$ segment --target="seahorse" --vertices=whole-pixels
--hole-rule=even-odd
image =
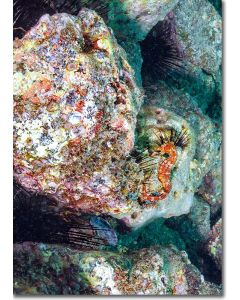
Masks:
[[[153,162],[152,166],[156,165],[156,162],[154,162],[154,157],[161,158],[158,163],[158,167],[157,175],[158,179],[161,184],[162,188],[161,192],[154,196],[152,191],[148,191],[147,186],[148,181],[142,182],[140,201],[142,203],[148,203],[146,202],[154,203],[161,200],[165,199],[171,190],[171,172],[177,161],[177,146],[182,148],[186,147],[189,141],[189,136],[186,130],[184,129],[178,134],[175,130],[171,129],[161,129],[158,133],[157,137],[158,137],[157,147],[154,147],[152,154],[148,157],[148,161],[152,163]],[[144,168],[147,169],[146,163]]]

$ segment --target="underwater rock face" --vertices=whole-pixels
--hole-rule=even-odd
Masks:
[[[207,245],[207,249],[209,253],[212,257],[220,271],[222,268],[222,255],[223,255],[222,251],[223,235],[223,231],[222,218],[220,218],[212,228],[212,229],[208,236],[209,236],[208,242]]]
[[[179,0],[152,0],[148,1],[142,0],[127,0],[123,1],[115,0],[111,1],[109,14],[111,18],[117,25],[117,21],[121,19],[121,14],[125,13],[129,18],[130,20],[134,20],[136,24],[136,30],[138,25],[139,30],[134,32],[135,34],[135,38],[139,41],[143,40],[146,36],[146,34],[150,31],[152,27],[156,25],[158,21],[163,20],[168,13],[175,7]]]
[[[148,31],[156,24],[156,22],[164,18],[168,12],[174,8],[178,1],[179,0],[153,0],[149,1],[141,0],[110,0],[40,0],[14,0],[14,36],[22,37],[25,30],[27,31],[36,24],[38,20],[42,15],[47,13],[51,15],[55,13],[68,13],[72,15],[77,15],[82,8],[88,8],[97,12],[105,21],[108,26],[113,29],[115,36],[120,44],[125,50],[127,52],[128,60],[132,67],[136,73],[136,82],[141,85],[141,66],[142,60],[140,46],[138,42],[143,40]]]
[[[173,113],[155,106],[143,107],[140,111],[138,118],[135,153],[132,152],[125,164],[122,172],[121,185],[121,192],[123,196],[122,207],[110,214],[114,217],[121,220],[126,226],[136,229],[160,217],[167,218],[188,213],[192,204],[194,191],[190,179],[191,164],[195,151],[195,141],[191,129],[186,121]]]
[[[142,80],[141,75],[142,57],[139,42],[144,40],[151,28],[155,26],[158,21],[163,20],[166,15],[175,7],[179,0],[152,0],[148,1],[142,0],[113,0],[111,1],[104,1],[108,3],[107,7],[108,11],[106,21],[107,25],[112,28],[118,41],[127,53],[128,59],[129,62],[136,72],[136,77],[137,83],[141,84]]]
[[[176,26],[179,40],[183,47],[187,60],[203,69],[210,74],[214,74],[218,71],[222,58],[222,24],[221,17],[210,2],[206,0],[192,0],[190,1],[180,1],[173,11],[176,18]]]
[[[221,41],[222,37],[221,0],[14,0],[14,37],[20,37],[14,40],[14,265],[13,289],[15,295],[145,295],[222,296],[222,247],[223,234],[221,214],[222,198],[222,162],[221,157],[222,113],[221,102],[222,96]],[[140,85],[147,90],[144,98]]]
[[[200,291],[208,289],[208,293],[212,290],[222,293],[220,287],[205,282],[203,277],[197,269],[189,261],[185,252],[182,252],[170,247],[158,247],[147,249],[143,249],[137,252],[133,252],[127,255],[122,255],[111,252],[102,252],[98,251],[86,252],[77,251],[69,248],[56,245],[39,244],[26,242],[26,243],[14,245],[14,293],[21,295],[64,295],[71,294],[120,295],[198,295]]]
[[[65,203],[76,206],[80,205],[82,210],[89,211],[111,211],[111,205],[115,209],[120,198],[117,188],[118,162],[132,151],[134,143],[134,133],[136,118],[142,99],[141,93],[134,81],[134,74],[126,59],[125,51],[118,46],[111,32],[100,17],[91,10],[83,9],[77,17],[66,14],[44,15],[34,27],[22,38],[14,40],[14,177],[27,190],[50,195]]]
[[[133,71],[126,61],[125,53],[116,43],[114,38],[100,17],[92,11],[83,9],[76,18],[67,14],[45,15],[21,40],[16,39],[14,43],[14,80],[15,84],[14,99],[14,174],[16,181],[28,190],[51,196],[64,205],[83,212],[108,214],[122,220],[127,226],[137,228],[158,217],[166,218],[188,213],[192,203],[193,190],[189,180],[190,164],[195,151],[194,137],[186,121],[172,113],[156,107],[143,108],[139,116],[139,140],[143,139],[140,149],[140,160],[129,154],[134,146],[134,134],[136,119],[142,100],[142,94],[135,84]],[[153,160],[153,165],[150,169],[145,164],[148,159]],[[155,142],[161,143],[159,149],[152,147]],[[145,145],[145,140],[151,142]]]
[[[187,93],[172,87],[171,88],[164,82],[160,81],[158,84],[150,86],[146,91],[147,100],[145,104],[154,105],[158,105],[165,109],[172,111],[186,120],[191,127],[196,141],[196,152],[191,163],[191,181],[195,191],[196,191],[201,184],[204,176],[212,169],[216,162],[216,158],[219,154],[219,148],[221,144],[221,133],[218,127],[212,122],[210,118],[203,114],[201,110],[198,106],[193,97],[192,97]]]
[[[208,240],[208,235],[210,231],[211,227],[210,222],[210,205],[200,198],[195,196],[195,197],[191,211],[188,216],[192,223],[196,233],[201,242],[206,241],[207,238]]]
[[[223,182],[222,175],[222,153],[221,148],[218,154],[215,159],[215,163],[209,172],[204,176],[202,184],[199,188],[198,193],[206,202],[208,202],[211,208],[211,212],[213,215],[218,212],[221,208],[222,204],[222,180]]]
[[[139,167],[143,177],[140,186],[140,190],[139,201],[142,206],[140,216],[136,218],[135,222],[138,223],[158,217],[162,217],[167,218],[173,216],[177,216],[188,212],[192,204],[193,190],[189,181],[190,163],[193,157],[195,150],[195,143],[192,131],[187,122],[183,119],[171,112],[155,106],[144,106],[141,110],[138,116],[137,135],[137,148],[139,152]],[[131,223],[134,221],[128,221]]]

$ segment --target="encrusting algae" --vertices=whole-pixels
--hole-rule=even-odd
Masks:
[[[204,0],[181,1],[177,0],[98,0],[14,0],[13,6],[14,108],[13,113],[14,141],[14,197],[13,201],[14,241],[14,293],[22,295],[69,295],[220,295],[222,291],[222,209],[221,134],[222,130],[221,101],[222,84],[221,79],[221,12],[214,7],[218,1]]]
[[[135,83],[134,73],[127,61],[125,52],[117,43],[111,31],[96,13],[87,9],[82,9],[76,17],[65,13],[42,16],[38,23],[21,39],[14,39],[14,176],[16,181],[29,191],[35,192],[52,197],[65,206],[87,213],[107,214],[122,220],[128,227],[138,227],[155,218],[175,216],[188,212],[192,203],[193,191],[189,183],[190,165],[195,149],[193,134],[187,123],[179,117],[158,107],[143,107],[138,115],[143,99],[143,93]],[[138,120],[136,137],[134,131]],[[133,153],[138,151],[138,157]]]
[[[14,44],[14,174],[17,181],[28,190],[54,196],[60,201],[79,207],[87,211],[111,211],[111,202],[120,200],[116,189],[115,162],[122,159],[132,150],[134,143],[134,132],[136,120],[136,116],[142,100],[141,92],[134,82],[134,74],[125,57],[125,53],[117,44],[112,34],[99,16],[91,10],[83,9],[77,17],[66,14],[44,15],[39,21],[21,40],[15,39]]]

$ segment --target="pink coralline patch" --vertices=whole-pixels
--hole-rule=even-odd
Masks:
[[[127,121],[124,119],[118,119],[111,124],[112,128],[120,132],[125,132],[123,131],[127,132],[128,130],[128,126],[127,128],[128,124]]]
[[[141,93],[134,81],[134,74],[126,59],[125,53],[117,44],[113,36],[103,21],[95,12],[85,9],[76,17],[67,14],[43,15],[39,21],[21,40],[14,40],[14,177],[26,189],[51,196],[66,204],[88,211],[105,213],[126,210],[128,205],[124,200],[120,190],[121,165],[119,162],[129,154],[134,144],[134,133],[137,113],[142,100]]]

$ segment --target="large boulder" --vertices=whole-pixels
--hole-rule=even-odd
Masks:
[[[44,15],[34,27],[21,39],[15,39],[14,44],[14,177],[20,184],[28,190],[48,195],[57,198],[59,202],[67,203],[86,211],[114,212],[120,204],[121,196],[119,192],[119,179],[122,168],[121,162],[133,148],[136,117],[142,101],[142,95],[134,81],[134,74],[126,59],[126,55],[124,51],[117,43],[113,35],[101,18],[91,10],[83,9],[77,17],[66,14]]]
[[[216,74],[222,62],[222,22],[221,17],[210,2],[206,0],[194,0],[192,1],[180,1],[173,11],[176,19],[176,26],[178,37],[183,47],[187,60],[203,69],[206,72],[212,74]]]
[[[146,98],[147,96],[146,104],[151,105],[156,105],[164,109],[172,111],[186,120],[191,128],[196,139],[196,151],[193,159],[191,163],[191,179],[195,192],[201,184],[204,176],[215,166],[217,157],[219,157],[219,149],[221,145],[221,129],[207,116],[202,112],[194,98],[188,93],[183,90],[172,87],[160,80],[157,84],[148,87],[146,91]]]
[[[192,265],[188,258],[186,253],[179,251],[175,248],[171,247],[157,247],[148,249],[144,249],[124,255],[111,252],[103,252],[99,251],[85,252],[72,249],[56,245],[40,244],[26,242],[26,243],[14,245],[14,293],[18,295],[80,295],[84,294],[91,295],[176,295],[221,294],[221,288],[213,284],[206,282],[197,268]]]

